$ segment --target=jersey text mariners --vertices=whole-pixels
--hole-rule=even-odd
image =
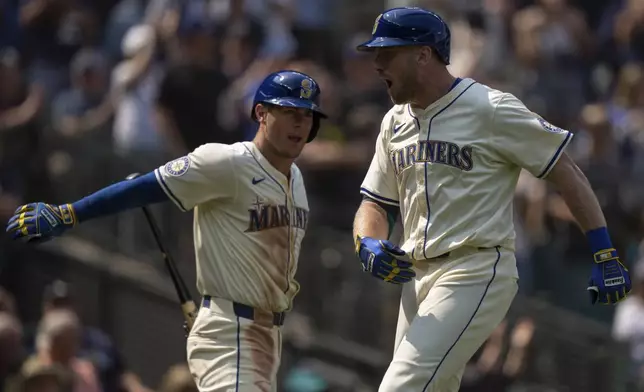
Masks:
[[[376,201],[400,207],[404,225],[402,248],[416,259],[425,259],[438,256],[464,245],[478,247],[502,246],[514,250],[513,204],[514,192],[522,167],[540,179],[546,177],[572,138],[570,132],[554,126],[526,108],[522,102],[512,95],[495,90],[469,79],[463,79],[447,94],[425,109],[416,109],[407,104],[395,106],[385,115],[376,144],[375,154],[360,191]]]

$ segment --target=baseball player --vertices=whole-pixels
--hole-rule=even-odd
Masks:
[[[276,391],[275,380],[281,353],[281,326],[300,288],[294,278],[301,244],[306,229],[309,209],[302,176],[294,161],[308,142],[315,138],[321,119],[326,117],[319,107],[320,87],[310,76],[294,71],[281,71],[269,75],[258,88],[254,99],[251,117],[260,124],[254,141],[231,144],[204,144],[188,154],[135,179],[114,184],[76,202],[58,206],[40,202],[19,206],[6,229],[15,237],[37,242],[49,239],[87,220],[154,203],[170,200],[182,211],[194,210],[194,240],[198,289],[203,298],[195,323],[188,336],[187,349],[188,363],[199,390],[205,392]]]
[[[565,152],[573,134],[551,124],[528,109],[513,95],[495,90],[468,78],[455,78],[448,71],[450,56],[450,29],[436,13],[417,8],[393,8],[378,16],[370,40],[358,46],[358,50],[373,51],[376,71],[385,82],[394,105],[383,119],[372,162],[361,187],[363,200],[355,216],[354,231],[356,251],[365,271],[382,280],[403,285],[393,358],[380,386],[380,392],[458,391],[464,366],[505,316],[517,292],[518,276],[514,254],[513,195],[521,169],[550,182],[558,189],[589,241],[590,294],[592,303],[612,304],[624,298],[631,289],[630,278],[611,243],[603,214],[586,178]],[[392,226],[400,212],[404,229],[400,247],[388,240]]]

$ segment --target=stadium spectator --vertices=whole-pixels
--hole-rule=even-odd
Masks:
[[[63,365],[51,365],[35,366],[30,369],[26,370],[20,375],[10,380],[7,385],[7,392],[76,392],[73,381],[74,375],[67,369]]]
[[[60,365],[74,374],[74,392],[101,392],[100,381],[94,365],[88,360],[80,357],[79,352],[81,325],[75,313],[68,310],[57,309],[46,313],[40,321],[36,337],[36,352],[29,357],[22,366],[22,373],[29,374],[41,366]]]
[[[99,27],[95,22],[95,16],[92,9],[83,6],[82,2],[77,0],[28,0],[20,2],[19,20],[24,36],[24,48],[30,64],[29,80],[43,86],[47,98],[51,99],[59,92],[69,84],[68,71],[67,67],[76,51],[85,46],[90,46],[96,42]]]
[[[170,140],[174,155],[178,156],[193,150],[203,144],[211,142],[231,143],[242,139],[238,132],[229,132],[222,127],[220,121],[220,101],[223,93],[229,84],[228,80],[218,68],[219,57],[217,49],[218,43],[214,35],[216,25],[204,13],[194,14],[183,8],[174,38],[178,55],[173,56],[160,83],[156,104],[157,128]]]
[[[64,198],[83,191],[70,185],[60,187],[60,184],[70,184],[70,177],[83,178],[92,183],[104,180],[99,174],[106,165],[106,155],[95,152],[102,146],[111,144],[111,122],[114,113],[112,103],[108,94],[109,72],[109,64],[103,53],[95,49],[82,49],[74,54],[70,64],[70,73],[71,85],[59,93],[53,101],[50,122],[53,132],[45,134],[50,151],[49,171],[59,192],[58,197]],[[74,162],[85,162],[79,168]]]
[[[531,108],[552,122],[568,129],[584,103],[586,90],[585,77],[589,71],[587,61],[593,49],[588,26],[583,14],[566,0],[540,0],[533,5],[519,11],[513,16],[512,26],[515,37],[514,46],[516,54],[525,74],[522,83],[525,90],[526,102]]]
[[[129,158],[133,166],[138,166],[140,171],[152,169],[147,162],[150,158],[157,160],[161,159],[163,152],[167,149],[166,141],[157,130],[153,121],[153,113],[154,99],[157,94],[159,81],[161,77],[161,67],[158,61],[157,54],[158,36],[153,26],[145,24],[140,24],[131,27],[124,36],[121,47],[124,59],[114,67],[111,77],[111,96],[115,103],[115,115],[113,133],[115,151],[124,158]]]
[[[80,337],[78,355],[83,358],[91,361],[97,372],[103,392],[150,392],[148,388],[143,385],[137,375],[127,369],[120,353],[115,344],[109,336],[98,328],[80,325]],[[43,317],[52,312],[63,311],[76,313],[76,305],[70,284],[61,280],[56,280],[46,287],[43,297],[42,307]],[[28,331],[26,338],[27,349],[31,352],[37,351],[35,331]]]
[[[7,384],[9,379],[19,373],[20,367],[24,358],[24,351],[22,345],[22,326],[19,320],[12,314],[5,312],[0,312],[0,391],[5,392],[2,386]]]
[[[28,82],[24,67],[24,59],[15,48],[5,48],[0,51],[0,106],[0,166],[2,170],[0,174],[0,216],[5,217],[23,200],[31,197],[36,193],[35,184],[41,182],[43,193],[47,191],[44,157],[40,156],[27,163],[20,161],[25,154],[41,151],[40,117],[43,113],[44,92],[40,85]]]

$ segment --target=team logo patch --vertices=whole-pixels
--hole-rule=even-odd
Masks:
[[[551,124],[542,118],[538,117],[538,120],[544,129],[549,132],[556,133],[564,133],[565,131],[561,128],[555,126]]]
[[[375,34],[380,20],[382,18],[382,14],[380,14],[375,20],[372,31],[372,35]]]
[[[300,98],[307,99],[311,98],[312,92],[312,84],[310,80],[308,79],[303,79],[301,83],[301,87]]]
[[[179,158],[169,162],[165,166],[165,170],[169,175],[177,177],[182,175],[186,173],[190,166],[191,160],[186,156]]]

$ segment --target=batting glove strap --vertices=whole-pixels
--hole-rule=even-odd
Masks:
[[[603,263],[611,260],[615,260],[619,258],[616,249],[612,248],[608,249],[604,249],[599,251],[594,254],[594,257],[595,263]]]

